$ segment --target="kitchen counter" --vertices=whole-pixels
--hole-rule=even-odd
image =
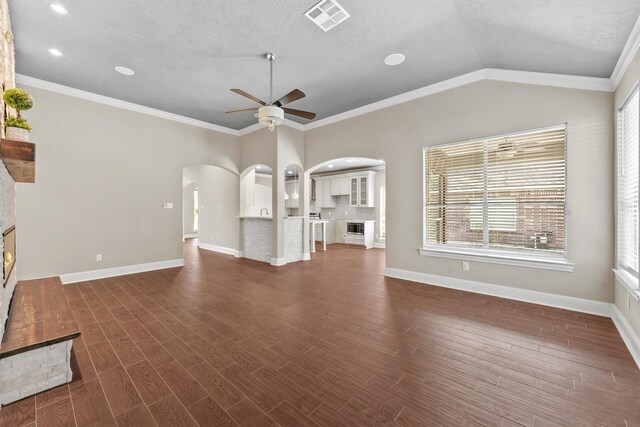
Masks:
[[[303,254],[303,217],[285,217],[284,226],[284,259],[277,259],[272,256],[273,244],[273,217],[247,216],[239,216],[241,224],[241,244],[243,257],[276,265],[302,260]]]

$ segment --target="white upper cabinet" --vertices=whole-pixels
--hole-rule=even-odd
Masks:
[[[374,193],[375,189],[374,174],[373,172],[366,172],[365,174],[357,176],[352,176],[350,179],[350,206],[359,207],[375,207],[375,198]]]
[[[347,177],[341,177],[339,178],[335,178],[331,179],[331,195],[333,196],[350,195],[350,179]]]
[[[320,207],[327,208],[335,208],[336,206],[335,201],[331,194],[332,180],[325,180],[317,182],[322,185],[323,189],[322,190],[322,206]]]

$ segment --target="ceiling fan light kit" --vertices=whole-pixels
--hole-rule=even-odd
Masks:
[[[281,107],[274,106],[268,105],[270,106],[264,106],[259,108],[258,113],[258,119],[259,123],[267,127],[271,131],[273,131],[275,127],[283,123],[284,121],[284,111]]]
[[[227,111],[227,114],[233,113],[258,111],[256,115],[259,123],[265,126],[272,132],[275,127],[284,123],[284,113],[312,120],[316,117],[316,114],[311,112],[287,108],[282,108],[282,106],[300,99],[306,96],[301,90],[295,89],[277,100],[273,102],[273,63],[276,58],[272,53],[268,53],[264,56],[270,61],[270,93],[269,104],[256,97],[240,89],[235,88],[230,90],[261,105],[260,107]]]

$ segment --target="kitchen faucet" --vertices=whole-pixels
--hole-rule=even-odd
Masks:
[[[262,208],[260,211],[260,217],[262,217],[263,210],[266,211],[266,214],[268,217],[269,213],[267,208]]]

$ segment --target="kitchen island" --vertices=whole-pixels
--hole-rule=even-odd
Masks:
[[[246,216],[239,217],[241,225],[241,236],[240,240],[242,257],[278,265],[283,264],[272,255],[273,245],[273,217]],[[284,257],[286,263],[299,261],[303,259],[303,229],[304,217],[286,217],[284,220]]]

